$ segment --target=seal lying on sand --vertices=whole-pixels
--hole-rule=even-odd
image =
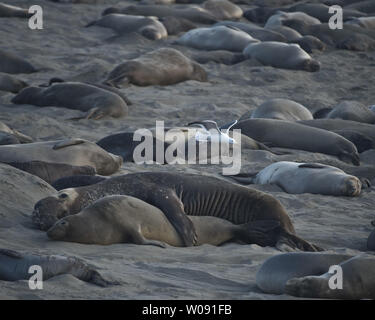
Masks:
[[[147,53],[137,58],[118,65],[115,69],[111,71],[105,83],[114,86],[126,85],[130,83],[140,86],[159,85],[170,85],[189,80],[194,80],[203,82],[207,81],[207,75],[205,70],[197,63],[191,60],[175,49],[167,48],[162,48]]]
[[[338,134],[324,130],[306,130],[306,126],[296,123],[281,120],[267,119],[248,119],[239,122],[233,126],[233,129],[241,129],[241,133],[261,142],[266,143],[270,146],[302,150],[313,152],[318,152],[338,156],[340,160],[349,161],[355,165],[360,165],[358,152],[354,144]],[[305,120],[303,123],[310,121],[317,121],[315,120]]]
[[[268,194],[230,183],[212,177],[196,175],[169,173],[144,172],[124,175],[110,178],[90,186],[62,190],[56,195],[42,199],[35,204],[32,216],[33,222],[43,230],[47,230],[60,218],[77,213],[90,204],[99,199],[108,195],[127,195],[135,197],[159,208],[177,231],[185,246],[192,246],[196,241],[194,226],[186,215],[193,215],[198,216],[207,215],[225,219],[236,224],[240,224],[262,220],[273,220],[279,222],[281,231],[278,236],[275,245],[279,245],[287,243],[292,247],[304,250],[317,250],[318,249],[295,235],[295,231],[289,216],[280,202]]]
[[[162,23],[160,22],[154,17],[137,16],[121,14],[110,14],[100,18],[100,19],[90,23],[85,27],[96,26],[110,28],[119,34],[122,34],[134,32],[138,33],[149,39],[154,40],[162,39],[167,37],[168,35],[167,31]]]
[[[21,133],[18,131],[14,129],[12,129],[4,123],[0,121],[0,145],[15,144],[25,143],[29,143],[34,142],[32,138],[26,135]]]
[[[310,72],[315,72],[320,70],[320,63],[315,60],[297,44],[291,44],[269,41],[270,42],[253,43],[249,44],[243,51],[243,54],[248,58],[254,59],[265,65],[279,68],[297,70],[302,70]]]
[[[313,298],[344,299],[375,299],[375,278],[374,274],[375,266],[375,256],[363,254],[354,256],[342,254],[318,253],[287,253],[274,256],[265,261],[257,273],[256,278],[257,286],[264,292],[276,294],[287,294],[300,297]],[[342,268],[342,288],[338,289],[330,289],[329,284],[330,279],[339,273],[333,272],[329,272],[330,267],[336,265]]]
[[[111,284],[115,284],[106,280],[95,270],[82,261],[76,258],[57,255],[43,255],[27,253],[20,253],[16,251],[4,249],[0,249],[0,280],[10,281],[29,280],[32,275],[28,272],[30,267],[36,265],[42,267],[43,281],[44,281],[56,276],[64,274],[70,274],[83,281],[95,284],[99,286],[105,287]]]
[[[27,73],[27,74],[36,72],[37,70],[27,61],[11,53],[0,50],[0,72],[8,73],[12,74]]]
[[[21,80],[14,78],[14,77],[4,73],[0,73],[0,91],[4,91],[8,92],[17,93],[22,89],[28,86],[29,85],[25,82]]]
[[[23,90],[10,101],[16,104],[29,104],[41,107],[54,106],[78,110],[86,112],[85,116],[79,117],[74,119],[88,118],[86,119],[99,119],[105,116],[110,116],[116,118],[126,116],[128,113],[128,107],[124,100],[118,95],[107,90],[102,89],[92,85],[76,82],[64,82],[62,83],[57,83],[47,88],[35,87],[28,87]]]
[[[48,237],[54,240],[67,241],[88,244],[96,244],[107,245],[117,243],[131,243],[148,245],[165,246],[163,243],[178,247],[185,246],[177,232],[161,210],[135,197],[114,195],[101,198],[77,214],[65,217],[56,222],[47,232]],[[259,221],[238,225],[233,224],[227,220],[211,216],[188,216],[194,226],[197,236],[197,245],[207,244],[218,245],[231,241],[238,241],[249,244],[255,243],[264,246],[274,241],[279,223],[274,221]],[[267,236],[267,231],[271,231],[271,236]]]
[[[94,168],[98,174],[109,175],[117,171],[122,166],[122,158],[107,152],[94,143],[81,139],[70,139],[53,141],[39,142],[24,144],[0,146],[0,162],[7,163],[11,163],[15,166],[18,162],[21,166],[44,166],[39,162],[45,162],[50,163],[53,171],[53,164],[62,164],[81,167],[86,166]],[[62,172],[65,167],[61,167]],[[34,161],[35,163],[29,163]]]
[[[231,2],[226,0],[207,0],[202,3],[202,7],[211,13],[219,20],[225,20],[238,19],[242,17],[243,13],[242,9],[238,6]]]
[[[301,163],[285,161],[279,161],[268,166],[248,179],[247,182],[255,184],[275,184],[288,193],[295,194],[307,193],[328,195],[341,196],[360,196],[362,183],[357,177],[347,174],[343,171],[334,167],[317,163]],[[243,183],[246,178],[240,178]]]

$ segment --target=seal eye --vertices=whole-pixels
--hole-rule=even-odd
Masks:
[[[66,193],[63,193],[58,197],[62,199],[68,198],[68,195]]]

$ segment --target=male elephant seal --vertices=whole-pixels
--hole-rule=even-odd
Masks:
[[[170,85],[189,80],[203,81],[207,81],[207,73],[199,64],[191,60],[175,49],[167,48],[162,48],[147,53],[137,58],[118,65],[115,69],[111,71],[105,83],[114,86],[126,85],[130,83],[140,86],[159,85]]]
[[[135,197],[159,208],[177,231],[184,245],[189,247],[197,242],[193,224],[186,215],[200,216],[205,215],[212,216],[224,219],[236,224],[240,224],[262,220],[273,220],[280,223],[280,231],[274,244],[278,246],[286,243],[295,248],[313,251],[318,249],[296,236],[291,220],[280,202],[268,194],[230,183],[211,177],[188,174],[145,172],[124,175],[110,178],[90,186],[61,190],[57,195],[45,198],[36,203],[32,216],[33,221],[43,230],[47,230],[60,218],[77,213],[93,202],[108,195],[127,195]]]
[[[11,53],[0,50],[0,72],[12,74],[28,73],[27,74],[36,72],[37,70],[27,61]]]
[[[338,134],[324,130],[315,128],[308,128],[313,130],[306,130],[306,126],[300,124],[282,120],[266,119],[248,119],[239,122],[233,126],[233,129],[241,129],[241,133],[246,135],[260,142],[266,143],[273,147],[278,147],[324,153],[337,156],[341,160],[353,163],[355,166],[360,164],[358,152],[354,144]],[[305,120],[308,121],[317,121],[315,120]]]
[[[82,261],[74,257],[67,257],[59,255],[43,255],[28,253],[20,253],[16,251],[4,249],[0,249],[0,280],[10,281],[29,280],[32,275],[29,272],[29,268],[36,265],[42,267],[43,282],[53,277],[64,274],[70,274],[83,281],[95,284],[104,287],[115,283],[112,283],[106,280],[95,270]]]
[[[278,186],[288,193],[295,194],[307,193],[338,196],[360,196],[362,183],[357,177],[347,174],[343,171],[332,166],[315,163],[301,163],[285,161],[281,161],[272,164],[255,174],[247,181],[254,184],[274,184]]]
[[[122,166],[122,158],[107,152],[94,143],[81,139],[62,140],[39,142],[24,144],[0,146],[0,162],[7,163],[11,163],[15,166],[18,162],[21,166],[29,166],[37,171],[36,166],[41,170],[45,170],[52,172],[55,165],[62,164],[79,167],[88,166],[94,168],[98,174],[109,175],[117,171]],[[51,163],[49,170],[45,168],[41,162]],[[61,175],[67,168],[61,165]],[[54,177],[59,176],[55,172]],[[32,162],[36,162],[34,165]],[[83,173],[85,171],[79,171]]]
[[[248,58],[254,59],[263,64],[263,65],[286,69],[298,70],[302,70],[310,72],[315,72],[320,70],[320,63],[314,59],[297,44],[291,44],[269,41],[270,42],[253,43],[249,44],[243,51],[243,54]]]
[[[251,115],[251,118],[263,118],[276,119],[288,121],[307,120],[313,119],[311,112],[304,106],[298,103],[288,99],[282,99],[278,98],[269,100],[263,103],[254,110]]]
[[[116,118],[126,116],[128,113],[128,107],[124,100],[118,95],[107,90],[102,89],[92,85],[76,82],[64,82],[62,83],[57,83],[47,88],[35,87],[29,87],[24,89],[10,101],[16,104],[29,104],[43,107],[52,106],[78,110],[85,112],[85,116],[74,118],[77,119],[85,118],[90,119],[99,119],[105,116],[110,116]]]
[[[136,32],[149,39],[154,40],[165,38],[168,36],[167,30],[165,28],[163,24],[154,17],[150,17],[120,14],[110,14],[102,17],[98,20],[89,23],[86,27],[94,26],[98,26],[112,29],[119,34],[122,34]]]
[[[207,0],[202,3],[202,7],[211,13],[219,20],[226,20],[237,19],[241,18],[243,14],[243,10],[238,6],[231,2],[226,0]]]
[[[212,24],[218,21],[215,16],[206,10],[202,8],[196,7],[174,8],[169,6],[157,5],[131,5],[123,8],[117,8],[111,7],[104,10],[103,15],[106,15],[116,13],[129,15],[150,16],[154,16],[160,18],[166,17],[170,16],[178,18],[184,18],[193,22],[197,23],[208,24]]]
[[[34,14],[29,13],[27,9],[25,9],[18,7],[2,3],[0,3],[0,18],[16,17],[23,18],[29,18]]]
[[[12,76],[4,73],[0,73],[0,91],[4,91],[8,92],[17,93],[24,88],[28,86],[28,84],[27,83]]]
[[[191,47],[196,49],[205,50],[224,50],[236,52],[242,52],[250,43],[259,42],[259,40],[252,38],[249,34],[242,31],[238,29],[233,27],[221,26],[215,26],[208,28],[199,28],[191,30],[175,41],[176,44]]]
[[[4,123],[0,121],[0,145],[12,144],[29,143],[33,142],[32,138],[16,130],[11,128]]]
[[[107,245],[117,243],[129,243],[160,246],[164,247],[164,243],[178,247],[185,246],[177,232],[161,210],[139,199],[129,196],[113,195],[98,200],[77,214],[65,217],[56,222],[47,232],[48,237],[54,240],[67,241],[88,244],[96,244]],[[231,241],[238,241],[248,244],[266,245],[272,242],[272,233],[268,240],[267,229],[273,231],[279,227],[279,223],[274,221],[260,221],[237,225],[233,224],[227,220],[211,216],[188,216],[194,226],[197,236],[196,245],[208,244],[219,245]]]
[[[314,298],[353,299],[375,298],[375,277],[373,273],[375,269],[375,256],[363,254],[353,257],[352,255],[329,253],[299,253],[287,253],[274,256],[266,260],[258,271],[256,277],[256,284],[263,292],[274,294],[281,294],[286,293],[294,296]],[[335,273],[329,273],[329,268],[334,265],[339,265],[342,269],[343,284],[341,289],[329,289],[328,281]]]

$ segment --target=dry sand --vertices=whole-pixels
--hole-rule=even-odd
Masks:
[[[122,285],[105,288],[86,283],[66,274],[44,282],[44,290],[30,291],[26,281],[10,282],[0,281],[0,299],[293,299],[286,295],[279,296],[263,294],[255,285],[255,273],[265,259],[280,252],[273,248],[263,248],[256,245],[229,244],[221,247],[207,245],[189,248],[161,248],[128,244],[119,244],[108,246],[86,245],[49,241],[45,233],[33,227],[30,217],[35,202],[55,191],[40,179],[5,165],[0,165],[0,248],[51,254],[60,254],[77,256],[98,269],[106,278],[120,281]],[[167,126],[181,126],[198,119],[211,119],[223,124],[240,117],[244,113],[270,98],[288,98],[303,104],[312,111],[334,105],[343,100],[356,100],[366,105],[375,104],[374,77],[375,53],[326,49],[311,55],[322,64],[321,71],[316,73],[283,70],[260,66],[254,67],[249,60],[232,66],[210,63],[203,66],[208,70],[209,83],[190,81],[167,87],[156,86],[143,88],[134,86],[121,90],[135,103],[129,108],[129,117],[120,119],[69,121],[65,119],[80,115],[79,111],[52,107],[40,108],[28,105],[14,105],[9,102],[13,94],[0,92],[0,120],[38,140],[78,137],[94,141],[111,134],[130,129],[155,127],[155,120],[164,120]],[[84,28],[85,24],[99,17],[103,9],[115,3],[127,4],[131,2],[103,0],[97,5],[67,5],[35,0],[32,4],[41,4],[44,9],[44,30],[31,31],[27,25],[27,20],[8,18],[0,20],[0,48],[13,52],[29,60],[42,71],[33,74],[16,76],[34,85],[45,83],[52,77],[80,80],[100,81],[115,65],[156,48],[172,46],[187,54],[195,51],[171,44],[175,37],[159,41],[150,41],[138,35],[118,37],[110,30],[98,27]],[[357,198],[336,197],[307,194],[291,195],[274,186],[255,186],[256,188],[270,193],[281,201],[291,216],[299,236],[329,250],[354,253],[366,250],[366,240],[371,230],[370,222],[374,217],[375,197],[373,188],[366,190]],[[275,161],[284,160],[309,161],[331,161],[335,157],[305,152],[295,152],[290,155],[276,156],[266,151],[248,151],[242,154],[242,172],[256,171]],[[119,173],[163,170],[206,174],[220,177],[221,167],[217,165],[162,166],[158,165],[140,166],[126,162]],[[6,3],[27,7],[30,1],[2,0]]]

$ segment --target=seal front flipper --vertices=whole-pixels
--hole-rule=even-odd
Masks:
[[[13,250],[5,249],[0,249],[0,255],[5,255],[12,258],[20,259],[24,256],[18,252]]]
[[[317,163],[306,163],[299,165],[298,168],[309,168],[320,169],[327,168],[327,166]]]
[[[167,189],[161,189],[159,186],[157,189],[152,191],[150,204],[154,205],[160,209],[165,215],[176,230],[185,246],[191,246],[195,245],[197,241],[197,237],[194,226],[192,222],[187,216],[184,210],[184,205],[174,191]]]
[[[55,150],[61,149],[65,147],[81,144],[86,142],[85,140],[77,138],[77,139],[64,140],[60,142],[55,144],[52,149]]]

